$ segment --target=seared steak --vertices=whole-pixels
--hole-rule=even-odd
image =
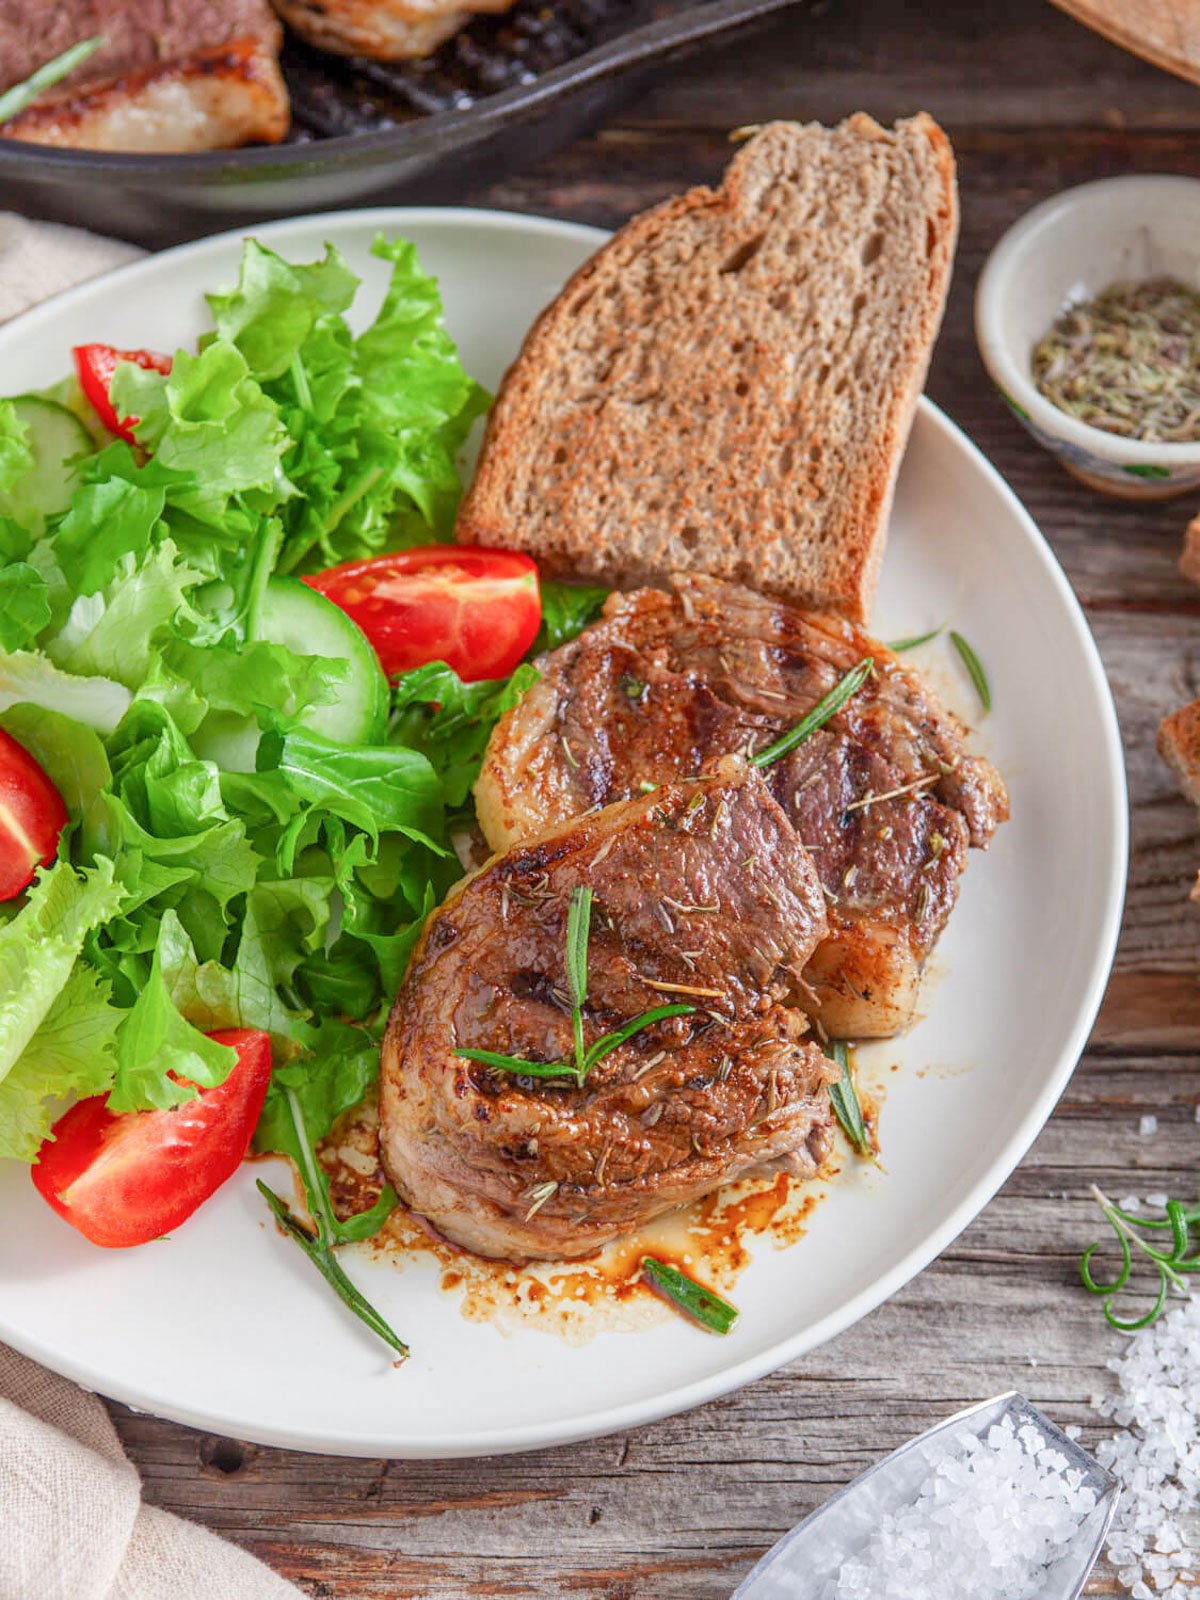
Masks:
[[[382,1052],[381,1115],[384,1166],[404,1200],[454,1241],[487,1256],[559,1258],[587,1254],[648,1219],[756,1168],[783,1161],[813,1173],[831,1148],[830,1062],[805,1036],[807,1020],[792,1007],[800,973],[826,928],[823,895],[811,863],[782,809],[753,769],[729,762],[713,778],[674,785],[553,829],[495,859],[456,889],[430,917],[392,1012]],[[478,1048],[530,1061],[562,1062],[574,1059],[564,942],[571,890],[585,883],[594,889],[584,1027],[586,1046],[650,1008],[673,1002],[693,1004],[695,1012],[653,1024],[602,1059],[583,1083],[517,1076],[456,1054]]]
[[[671,594],[652,589],[610,597],[602,620],[538,662],[542,678],[495,728],[476,790],[478,820],[495,850],[565,818],[638,792],[639,786],[699,773],[724,754],[760,750],[798,722],[862,657],[874,657],[876,672],[831,722],[766,771],[767,778],[817,865],[828,902],[830,933],[808,966],[809,1010],[834,1037],[890,1036],[913,1021],[921,968],[953,908],[969,844],[983,848],[1009,809],[1004,785],[989,763],[966,748],[963,730],[919,676],[856,626],[837,618],[802,611],[698,574],[675,577]]]
[[[34,70],[82,39],[101,34],[105,45],[65,80],[1,128],[2,136],[39,143],[108,150],[196,151],[283,139],[289,124],[289,104],[278,61],[282,30],[266,0],[62,0],[49,7],[36,0],[8,0],[0,9],[0,90],[26,79]]]
[[[272,0],[279,13],[290,26],[317,47],[344,55],[358,55],[389,61],[424,57],[466,24],[474,13],[497,13],[509,9],[514,0]]]

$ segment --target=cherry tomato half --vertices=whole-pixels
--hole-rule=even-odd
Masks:
[[[42,1146],[32,1172],[33,1183],[52,1208],[96,1245],[114,1248],[134,1246],[157,1239],[180,1225],[233,1174],[246,1153],[265,1098],[272,1067],[269,1036],[259,1030],[214,1031],[209,1037],[236,1049],[238,1058],[225,1082],[174,1109],[113,1114],[102,1095],[81,1101],[64,1114]]]
[[[31,881],[38,866],[50,863],[56,855],[60,836],[69,818],[64,802],[44,770],[20,743],[0,729],[0,902],[19,895]]]
[[[343,609],[361,628],[377,652],[384,671],[390,678],[432,661],[445,661],[467,682],[504,677],[512,672],[532,643],[540,627],[541,603],[537,567],[528,556],[516,552],[457,546],[426,546],[343,564],[303,580]]]
[[[148,350],[121,350],[105,344],[88,344],[75,347],[73,353],[77,374],[84,394],[106,429],[131,443],[135,442],[133,431],[140,419],[133,417],[119,420],[109,397],[115,367],[121,362],[131,362],[146,369],[168,374],[172,368],[172,357]]]

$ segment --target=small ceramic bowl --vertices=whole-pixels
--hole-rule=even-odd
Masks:
[[[1149,175],[1111,178],[1067,190],[1037,206],[1005,233],[990,255],[979,281],[975,305],[976,336],[983,360],[1002,397],[1036,439],[1082,481],[1112,496],[1161,500],[1200,486],[1200,443],[1148,443],[1105,432],[1070,417],[1039,392],[1032,377],[1031,360],[1035,346],[1069,304],[1091,298],[1116,280],[1168,276],[1200,289],[1200,182],[1183,176]]]

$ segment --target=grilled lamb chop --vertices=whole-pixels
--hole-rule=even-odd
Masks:
[[[101,34],[105,44],[70,76],[0,128],[1,136],[30,142],[111,151],[196,151],[282,140],[289,126],[289,103],[279,66],[281,29],[266,0],[62,0],[49,7],[36,0],[8,0],[0,9],[0,90],[22,81],[41,65],[82,39]]]
[[[805,1036],[807,1021],[792,1007],[799,974],[825,930],[825,905],[815,871],[786,816],[755,771],[733,761],[705,780],[671,785],[544,833],[494,860],[456,889],[430,917],[392,1012],[382,1051],[381,1130],[384,1165],[402,1198],[452,1240],[484,1255],[516,1259],[583,1256],[643,1222],[752,1170],[782,1162],[811,1175],[831,1149],[830,1062]],[[566,977],[565,938],[571,890],[586,883],[594,889],[584,1024],[586,1046],[652,1007],[678,1001],[698,1008],[640,1031],[596,1065],[583,1083],[518,1076],[456,1054],[478,1048],[530,1061],[572,1061],[572,1016]]]
[[[388,61],[425,57],[465,25],[475,13],[498,13],[509,9],[514,0],[425,0],[272,0],[278,12],[291,27],[318,48],[345,55],[357,55]]]
[[[669,594],[653,589],[609,597],[602,620],[538,662],[542,678],[495,728],[476,789],[478,819],[494,850],[565,818],[637,793],[640,786],[698,773],[723,754],[760,750],[792,726],[863,656],[875,658],[875,674],[831,721],[766,772],[771,787],[816,862],[828,901],[830,934],[806,968],[810,1011],[835,1038],[889,1037],[913,1021],[922,965],[951,913],[969,845],[983,848],[1008,810],[1006,789],[989,762],[966,749],[963,730],[925,683],[883,646],[846,621],[797,609],[700,575],[680,575]]]

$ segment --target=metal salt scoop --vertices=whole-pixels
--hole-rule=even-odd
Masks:
[[[811,1600],[840,1572],[843,1562],[867,1546],[884,1515],[912,1505],[944,1455],[949,1436],[964,1429],[983,1439],[991,1428],[1010,1417],[1015,1430],[1032,1423],[1051,1448],[1058,1450],[1096,1496],[1095,1508],[1080,1522],[1065,1551],[1042,1575],[1026,1600],[1077,1600],[1103,1547],[1119,1499],[1118,1481],[1018,1392],[1010,1392],[956,1414],[907,1443],[845,1487],[777,1542],[736,1590],[733,1600]]]

